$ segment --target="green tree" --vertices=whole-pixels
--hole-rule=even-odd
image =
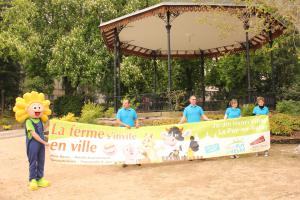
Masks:
[[[11,58],[7,60],[0,60],[0,97],[2,93],[3,90],[4,94],[4,104],[5,102],[4,108],[8,108],[9,106],[13,106],[15,98],[17,97],[20,91],[20,82],[22,78],[21,77],[21,71],[20,66],[19,64],[14,62]]]
[[[20,0],[16,0],[11,2],[11,6],[4,10],[2,16],[0,42],[0,57],[10,56],[23,65],[28,84],[24,85],[32,89],[35,83],[37,88],[43,88],[43,92],[51,94],[53,78],[64,78],[65,83],[69,83],[70,89],[66,92],[75,93],[78,86],[83,87],[92,85],[96,87],[108,78],[103,76],[110,76],[109,62],[111,62],[111,58],[104,46],[99,33],[98,26],[101,20],[105,21],[112,18],[116,15],[114,6],[107,0],[85,1],[81,0],[75,1],[52,1],[36,0],[32,1]]]
[[[151,71],[149,70],[150,64],[149,60],[145,60],[140,58],[134,57],[127,57],[123,59],[121,66],[121,74],[122,90],[123,94],[124,92],[130,95],[134,95],[151,92],[152,80],[150,75]],[[146,78],[149,77],[149,79]]]

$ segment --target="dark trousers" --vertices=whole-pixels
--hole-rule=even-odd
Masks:
[[[35,179],[37,180],[43,177],[44,175],[45,154],[45,146],[42,144],[33,139],[28,143],[27,148],[27,153],[29,164],[29,181],[33,180],[31,179]]]

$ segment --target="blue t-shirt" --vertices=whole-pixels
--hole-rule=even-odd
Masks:
[[[239,108],[235,108],[235,109],[231,107],[229,107],[228,109],[227,107],[225,114],[228,116],[226,117],[230,119],[233,118],[239,118],[241,115],[241,110]]]
[[[201,118],[201,117],[204,113],[203,109],[199,106],[196,105],[194,106],[190,104],[190,105],[185,108],[183,114],[183,115],[187,120],[188,123],[196,122],[200,122]]]
[[[264,106],[265,107],[261,108],[258,106],[256,106],[253,110],[253,114],[256,115],[268,115],[269,114],[269,110],[268,107]]]
[[[120,119],[120,121],[132,127],[133,127],[135,123],[134,122],[137,118],[137,114],[135,110],[131,108],[128,109],[122,108],[118,110],[116,118],[119,119]]]

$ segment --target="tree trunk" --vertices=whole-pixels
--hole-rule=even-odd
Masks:
[[[63,87],[65,91],[65,95],[70,95],[68,96],[76,94],[76,89],[78,88],[73,87],[70,80],[69,81],[68,77],[63,77]]]

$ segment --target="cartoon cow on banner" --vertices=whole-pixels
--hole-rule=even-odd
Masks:
[[[166,148],[167,154],[168,159],[175,160],[179,160],[180,158],[180,156],[184,156],[186,151],[182,148],[184,148],[184,138],[190,135],[191,134],[191,130],[189,130],[183,131],[183,127],[179,128],[175,126],[166,129],[166,132],[161,133],[161,137],[163,138],[164,144]]]

